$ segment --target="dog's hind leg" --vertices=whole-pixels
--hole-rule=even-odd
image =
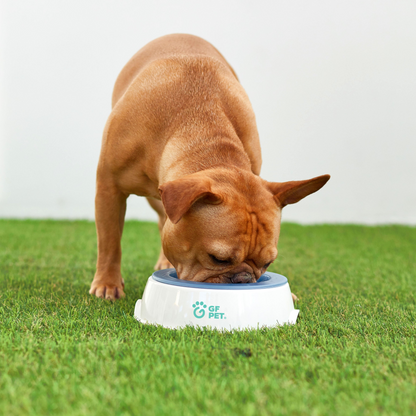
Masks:
[[[121,275],[121,238],[123,229],[127,195],[119,191],[112,181],[107,179],[105,180],[97,180],[97,186],[95,202],[95,211],[98,246],[98,253],[96,273],[90,289],[89,293],[105,299],[114,300],[125,296],[124,291],[124,282]]]
[[[164,224],[166,220],[166,214],[163,205],[161,201],[153,198],[146,198],[151,207],[158,213],[159,218],[158,225],[161,238],[162,236],[162,232]],[[172,265],[166,257],[163,250],[162,246],[158,260],[155,265],[154,270],[160,270],[173,267]]]

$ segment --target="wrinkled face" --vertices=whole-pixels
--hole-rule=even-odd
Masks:
[[[217,168],[211,170],[201,171],[161,185],[159,189],[164,207],[168,218],[163,228],[162,242],[165,255],[177,270],[179,278],[201,282],[226,283],[244,283],[255,282],[277,257],[277,244],[280,230],[281,210],[286,205],[295,203],[320,189],[330,179],[329,174],[302,181],[276,182],[268,182],[249,172],[236,169],[232,170]]]
[[[268,267],[277,257],[277,245],[280,229],[281,210],[277,205],[271,194],[267,194],[254,204],[242,197],[216,205],[211,205],[197,202],[187,214],[176,224],[167,220],[163,230],[163,248],[166,256],[176,269],[178,274],[179,278],[193,281],[219,283],[249,283],[254,282],[265,272]]]

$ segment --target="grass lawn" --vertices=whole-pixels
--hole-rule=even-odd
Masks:
[[[269,270],[287,275],[292,290],[300,299],[296,306],[301,310],[297,325],[257,331],[222,333],[189,328],[176,331],[139,324],[132,316],[135,301],[140,298],[158,255],[159,239],[156,224],[127,221],[123,238],[123,268],[127,297],[113,304],[88,295],[96,258],[95,228],[93,223],[80,221],[32,221],[0,220],[0,414],[5,415],[199,415],[203,414],[282,415],[416,415],[416,228],[395,226],[374,227],[326,225],[314,226],[283,224],[279,246],[279,258]]]

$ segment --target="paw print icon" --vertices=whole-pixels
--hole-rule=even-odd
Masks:
[[[193,313],[195,317],[199,319],[204,317],[205,315],[205,308],[207,308],[207,305],[202,302],[197,301],[192,306],[194,309]]]

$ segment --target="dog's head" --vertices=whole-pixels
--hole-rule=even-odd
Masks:
[[[255,282],[267,269],[277,256],[277,246],[280,230],[281,210],[285,205],[295,203],[324,186],[331,176],[325,175],[308,180],[279,183],[270,183],[247,171],[224,169],[217,169],[208,171],[202,171],[161,185],[159,189],[164,207],[168,218],[163,229],[162,242],[165,255],[177,270],[180,279],[220,283],[244,283]]]

